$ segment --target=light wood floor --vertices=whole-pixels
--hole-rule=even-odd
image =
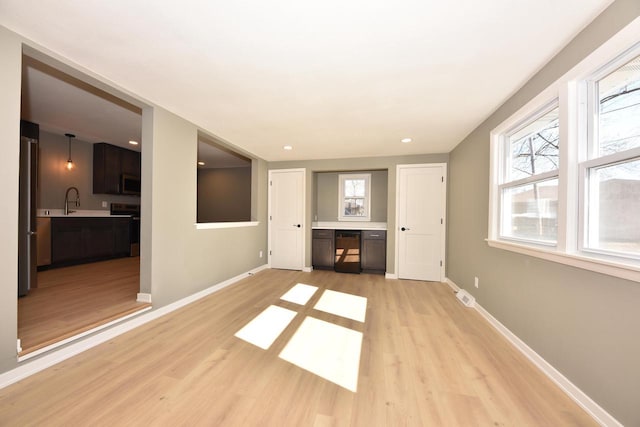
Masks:
[[[30,290],[28,295],[18,299],[18,334],[23,350],[20,355],[26,354],[147,307],[149,304],[135,302],[139,291],[139,257],[128,257],[118,259],[38,272],[38,287]]]
[[[447,284],[391,280],[375,275],[353,275],[322,271],[309,273],[267,270],[0,391],[0,420],[7,425],[119,425],[288,426],[588,426],[596,423],[490,327],[478,313],[459,304]],[[307,315],[364,332],[357,393],[353,393],[282,360],[277,357]],[[278,299],[297,282],[364,296],[368,301],[365,325],[311,309],[322,292],[317,292],[305,308]],[[300,313],[266,352],[233,336],[237,331],[272,303]]]

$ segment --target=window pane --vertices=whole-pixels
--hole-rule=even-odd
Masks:
[[[557,225],[558,179],[544,181],[515,187],[504,188],[502,198],[502,236],[538,241],[546,243],[555,243],[557,239]]]
[[[365,179],[346,179],[344,182],[344,187],[345,197],[365,197]]]
[[[339,206],[338,216],[338,220],[349,220],[366,221],[370,220],[370,183],[371,175],[367,173],[362,173],[358,174],[339,174],[339,198],[338,202]]]
[[[364,199],[360,198],[345,198],[344,205],[344,216],[365,216]]]
[[[592,169],[589,174],[590,182],[590,190],[588,232],[588,247],[592,249],[601,249],[632,254],[640,255],[640,158],[628,162]]]
[[[599,121],[598,138],[599,155],[605,155],[626,150],[640,146],[640,58],[639,56],[598,82]]]
[[[507,173],[506,182],[528,177],[537,174],[552,171],[558,169],[559,142],[559,109],[555,108],[508,137],[510,152],[510,167]]]

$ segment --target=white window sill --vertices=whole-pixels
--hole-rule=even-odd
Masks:
[[[486,239],[487,243],[491,247],[515,252],[559,263],[633,281],[640,282],[640,265],[626,264],[582,255],[562,253],[552,250],[544,249],[511,242]]]
[[[247,221],[243,222],[229,222],[207,223],[196,223],[195,225],[197,230],[206,229],[216,229],[231,228],[250,227],[259,225],[259,221]]]

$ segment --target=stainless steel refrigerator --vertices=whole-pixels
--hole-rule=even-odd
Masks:
[[[19,189],[19,223],[18,264],[18,296],[25,296],[31,288],[37,287],[37,251],[36,208],[38,181],[38,157],[39,125],[21,119],[20,128],[20,166]]]

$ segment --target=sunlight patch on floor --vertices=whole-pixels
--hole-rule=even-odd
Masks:
[[[366,314],[367,298],[346,293],[329,290],[325,290],[319,301],[315,304],[314,309],[358,321],[364,322]]]
[[[297,314],[295,311],[290,310],[277,306],[271,305],[251,321],[235,334],[236,337],[259,347],[263,349],[267,350],[289,324]]]
[[[310,298],[314,295],[318,288],[319,287],[298,283],[280,298],[282,300],[294,303],[301,305],[306,305]]]
[[[312,317],[308,316],[302,322],[297,330],[279,355],[280,358],[353,392],[357,390],[358,376],[363,333]],[[271,305],[234,335],[239,338],[266,350],[270,347],[296,316],[297,312],[277,306]],[[367,298],[338,291],[325,290],[313,309],[361,322],[365,322]],[[280,300],[306,306],[319,287],[298,283],[282,296]]]
[[[299,367],[347,389],[353,392],[357,392],[357,387],[360,356],[363,333],[311,317],[306,317],[301,325],[281,353],[279,357]]]

